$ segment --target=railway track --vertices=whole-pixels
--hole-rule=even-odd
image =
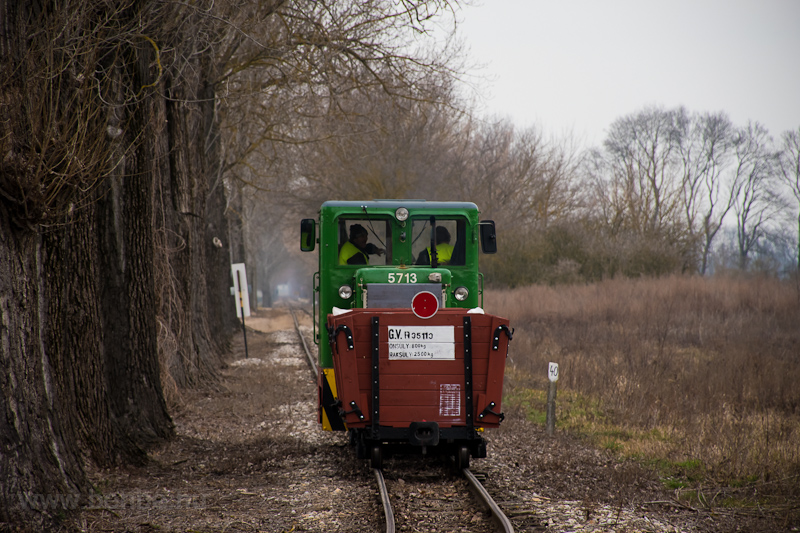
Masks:
[[[492,530],[503,533],[513,533],[514,529],[509,519],[502,511],[474,473],[467,468],[463,468],[460,472],[461,477],[466,481],[469,490],[482,508],[489,513]],[[390,493],[383,470],[379,468],[373,468],[373,473],[376,481],[385,519],[385,533],[395,533],[396,529],[395,511],[392,505]],[[296,309],[290,308],[296,331],[303,347],[310,368],[316,378],[318,371],[316,363],[303,334],[300,329],[296,314]],[[441,494],[456,494],[459,490],[453,487],[454,483],[446,473],[441,473],[437,482],[450,486],[446,489],[439,489]],[[470,497],[455,497],[461,504]],[[402,513],[406,516],[414,514],[414,510],[410,509]],[[460,507],[451,512],[464,514],[464,509]],[[471,516],[471,525],[475,527],[481,527],[474,523],[476,515]],[[406,484],[400,477],[401,485]],[[401,496],[400,500],[408,499]]]
[[[443,528],[450,529],[452,525],[446,515],[455,515],[457,521],[466,522],[471,531],[494,531],[502,533],[514,533],[514,528],[510,521],[483,486],[476,476],[467,468],[463,468],[460,473],[477,502],[484,511],[488,511],[489,515],[488,520],[483,513],[474,513],[470,511],[469,498],[462,483],[446,474],[421,484],[422,497],[409,498],[401,493],[397,498],[402,504],[404,520],[408,526],[405,530],[416,531],[433,531],[431,521],[448,523]],[[382,469],[373,469],[384,512],[386,533],[394,533],[396,529],[395,511],[393,507],[388,486]],[[439,504],[432,508],[424,503],[425,493]],[[420,517],[422,529],[417,529],[412,523],[418,513]],[[415,490],[415,484],[406,489],[401,477],[400,486],[407,492]]]

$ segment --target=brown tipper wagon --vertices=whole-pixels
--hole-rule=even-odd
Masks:
[[[350,431],[361,456],[370,458],[375,468],[380,466],[384,451],[394,450],[445,453],[455,456],[458,467],[468,466],[470,456],[478,458],[487,456],[482,429],[497,427],[503,419],[501,406],[504,371],[511,331],[507,319],[483,313],[481,309],[434,309],[428,319],[424,301],[419,309],[351,309],[328,315],[328,334],[331,341],[336,380],[335,402],[340,416]]]

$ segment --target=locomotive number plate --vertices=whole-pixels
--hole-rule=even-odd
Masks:
[[[396,360],[455,360],[454,326],[388,326],[389,360]]]
[[[417,283],[417,273],[388,273],[388,283]]]

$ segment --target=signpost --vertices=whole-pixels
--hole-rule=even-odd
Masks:
[[[245,358],[248,358],[248,353],[246,333],[245,322],[245,317],[250,316],[249,299],[246,272],[244,263],[232,264],[232,272],[234,285],[232,288],[232,294],[237,297],[237,302],[236,309],[237,317],[241,318],[243,335],[244,336]]]
[[[546,412],[546,430],[548,435],[553,435],[555,427],[555,403],[557,391],[557,382],[559,374],[558,364],[556,363],[550,362],[548,368],[549,389],[548,394]]]

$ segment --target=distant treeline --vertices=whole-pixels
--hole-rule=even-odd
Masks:
[[[476,201],[485,217],[497,220],[501,241],[500,255],[484,262],[490,282],[505,285],[589,281],[618,276],[660,275],[677,272],[706,274],[721,270],[756,270],[784,274],[800,265],[800,129],[785,132],[775,140],[759,122],[734,125],[724,112],[690,112],[682,107],[671,109],[648,107],[613,121],[602,146],[583,150],[571,138],[553,139],[537,128],[520,130],[507,120],[479,120],[454,106],[425,101],[401,105],[381,93],[349,104],[365,113],[346,122],[315,123],[315,143],[282,147],[281,176],[292,176],[289,187],[280,189],[308,214],[324,199],[405,198]]]

